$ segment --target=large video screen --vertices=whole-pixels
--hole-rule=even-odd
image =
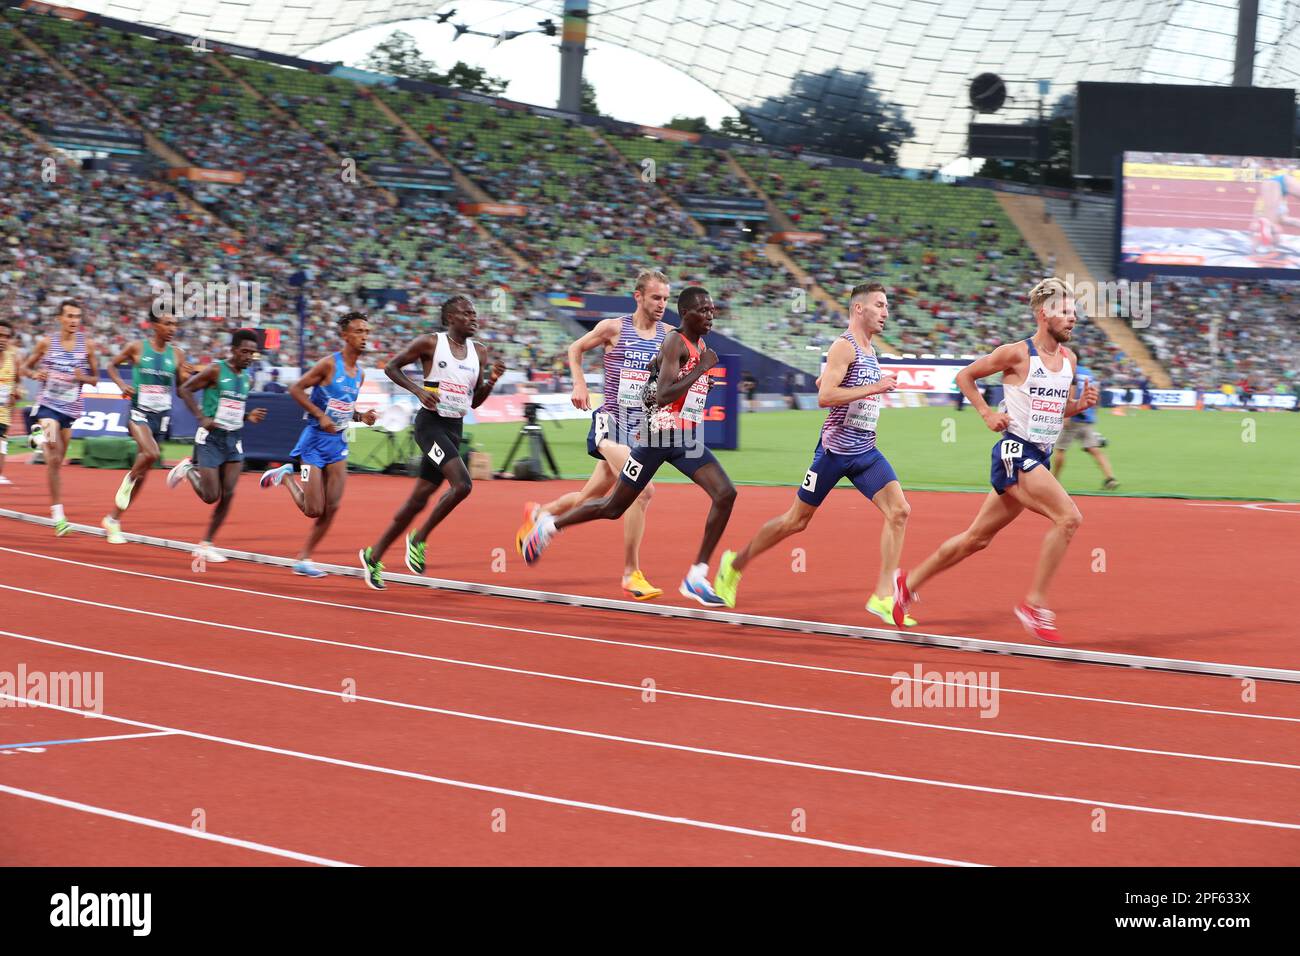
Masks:
[[[1123,153],[1121,193],[1117,213],[1119,238],[1118,273],[1133,278],[1154,274],[1300,279],[1300,159],[1132,151]]]

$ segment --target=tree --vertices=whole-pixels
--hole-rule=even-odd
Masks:
[[[736,117],[724,117],[718,130],[720,134],[728,137],[755,142],[763,142],[762,137],[758,129],[745,114],[741,113]]]
[[[581,81],[580,108],[581,113],[596,116],[602,115],[598,109],[595,90],[591,83],[587,81],[584,77]]]
[[[820,152],[891,164],[896,163],[899,146],[914,134],[914,128],[904,117],[900,106],[887,100],[873,88],[871,74],[866,71],[849,71],[838,67],[821,73],[801,72],[794,77],[787,94],[767,98],[748,112],[748,117],[767,143],[784,146],[799,146]]]
[[[510,81],[488,75],[484,69],[459,61],[446,73],[438,71],[435,62],[422,56],[413,37],[398,29],[373,48],[360,63],[363,69],[489,95],[502,95]]]
[[[704,117],[693,117],[675,116],[670,122],[666,124],[665,128],[670,129],[703,134],[713,132]]]

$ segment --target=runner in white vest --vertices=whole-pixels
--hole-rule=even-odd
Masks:
[[[901,569],[895,574],[894,615],[896,625],[916,599],[916,590],[928,579],[988,546],[994,536],[1027,508],[1048,518],[1053,524],[1046,536],[1033,583],[1024,601],[1013,608],[1016,617],[1031,635],[1048,642],[1059,643],[1054,613],[1045,607],[1047,589],[1083,516],[1050,470],[1052,450],[1066,419],[1098,403],[1099,393],[1095,384],[1089,382],[1075,399],[1074,381],[1077,359],[1064,344],[1070,340],[1076,320],[1073,290],[1062,279],[1046,278],[1028,293],[1038,328],[1033,337],[1001,346],[957,374],[958,386],[992,431],[1004,434],[993,447],[990,480],[993,488],[969,529],[951,538],[908,574]],[[977,380],[1002,372],[1005,403],[998,411],[990,408],[978,390]]]

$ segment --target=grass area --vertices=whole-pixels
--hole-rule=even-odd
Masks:
[[[1285,412],[1264,413],[1127,410],[1123,417],[1100,411],[1097,426],[1110,442],[1106,449],[1125,495],[1143,495],[1300,500],[1300,414]],[[949,408],[885,409],[878,441],[906,489],[986,491],[994,436],[970,407],[959,413]],[[717,453],[734,482],[797,486],[809,464],[825,411],[791,411],[744,415],[740,423],[740,451]],[[587,478],[594,462],[586,455],[586,423],[575,421],[543,422],[544,432],[564,477]],[[1102,476],[1091,458],[1076,446],[1069,451],[1063,478],[1068,491],[1082,493],[1099,492]],[[491,454],[494,467],[499,467],[520,428],[515,423],[468,426],[476,444]],[[686,480],[670,468],[664,468],[656,480]]]

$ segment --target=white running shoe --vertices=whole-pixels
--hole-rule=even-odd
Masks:
[[[118,545],[128,543],[121,531],[120,522],[106,515],[101,521],[101,525],[107,533],[107,542],[111,544]]]
[[[167,487],[171,489],[175,488],[180,482],[184,480],[189,471],[194,467],[191,458],[186,457],[169,471],[166,480]]]

